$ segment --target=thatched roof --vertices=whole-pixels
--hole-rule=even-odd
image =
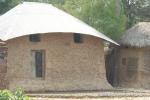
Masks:
[[[150,47],[150,22],[141,22],[137,24],[125,32],[122,37],[121,37],[119,41],[122,46],[137,47]]]

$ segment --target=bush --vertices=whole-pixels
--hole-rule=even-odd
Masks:
[[[0,100],[29,100],[29,98],[27,97],[22,89],[18,88],[15,92],[12,92],[8,90],[0,90]]]

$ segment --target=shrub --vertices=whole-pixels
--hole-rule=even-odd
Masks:
[[[12,92],[8,90],[0,90],[0,100],[29,100],[28,96],[26,96],[23,90],[19,88],[14,92]]]

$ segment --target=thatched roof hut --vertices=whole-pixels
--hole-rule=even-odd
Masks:
[[[126,31],[120,39],[120,42],[121,46],[117,55],[117,65],[118,67],[116,72],[118,72],[117,74],[119,78],[118,77],[119,84],[121,87],[142,88],[150,89],[150,77],[149,79],[150,73],[150,23],[148,22],[140,22],[131,28]]]
[[[137,24],[125,32],[121,38],[119,42],[120,42],[120,44],[124,46],[139,47],[139,48],[144,47],[150,47],[150,22],[141,22]]]
[[[78,19],[55,7],[49,4],[30,2],[25,2],[20,4],[6,13],[0,17],[0,39],[6,41],[8,49],[7,62],[7,67],[2,67],[8,70],[0,70],[0,89],[3,88],[3,84],[7,84],[4,86],[11,90],[15,90],[17,87],[21,87],[26,91],[35,92],[39,92],[52,91],[56,92],[61,91],[88,91],[97,90],[112,89],[111,85],[107,82],[106,75],[104,53],[104,49],[103,40],[105,40],[118,45],[117,43],[88,25],[84,23]]]

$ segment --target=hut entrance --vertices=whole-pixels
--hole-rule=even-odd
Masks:
[[[118,68],[117,63],[118,59],[118,55],[117,55],[119,51],[119,48],[115,47],[117,48],[113,48],[113,47],[109,49],[110,50],[106,52],[108,53],[105,55],[105,60],[106,70],[106,74],[108,82],[113,86],[116,87],[118,86],[118,74],[117,76],[118,72],[117,74],[118,69],[117,71]]]

